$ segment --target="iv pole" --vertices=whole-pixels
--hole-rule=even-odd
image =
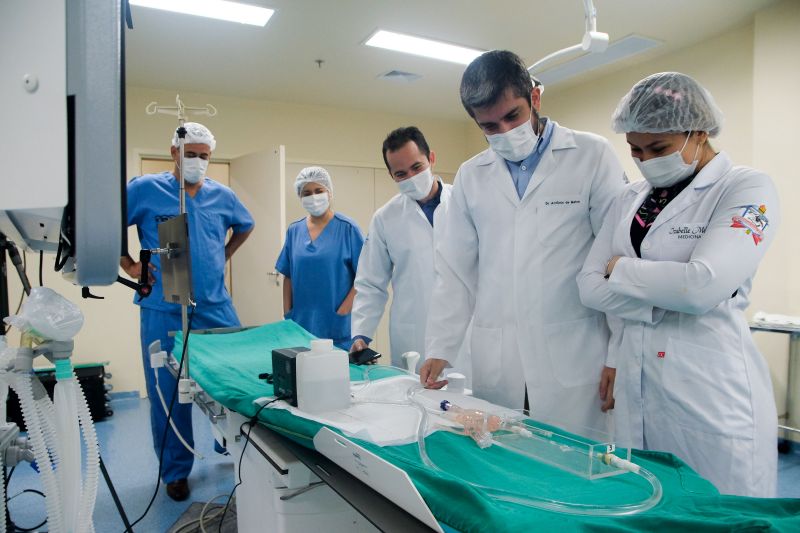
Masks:
[[[179,194],[179,215],[184,215],[186,211],[185,204],[185,187],[182,174],[185,158],[185,140],[186,132],[185,125],[187,114],[213,116],[217,114],[216,108],[209,103],[204,107],[186,107],[178,94],[176,96],[176,106],[160,106],[155,102],[149,103],[144,111],[149,115],[160,113],[177,116],[178,120],[177,132],[179,140],[179,163],[178,168]],[[189,353],[187,349],[184,365],[184,374],[179,377],[179,382],[186,383],[188,387],[180,386],[179,403],[188,403],[192,401],[193,391],[189,375]],[[184,346],[188,339],[188,305],[195,305],[193,301],[189,304],[181,304],[181,311],[182,327]],[[166,250],[158,250],[160,254]]]

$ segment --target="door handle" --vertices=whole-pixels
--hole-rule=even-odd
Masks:
[[[281,274],[280,273],[276,271],[271,271],[273,272],[268,272],[267,275],[274,278],[274,281],[276,286],[280,286],[280,278]]]

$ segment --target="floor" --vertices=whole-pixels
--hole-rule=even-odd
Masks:
[[[103,458],[130,520],[135,520],[145,509],[154,489],[157,464],[150,437],[148,400],[142,400],[134,395],[116,395],[110,403],[115,414],[107,420],[96,424]],[[213,441],[207,419],[195,409],[194,420],[196,448],[205,458],[196,461],[190,480],[192,492],[189,501],[175,502],[167,497],[162,487],[149,513],[134,530],[143,532],[165,532],[193,502],[204,502],[216,496],[229,493],[234,483],[233,465],[230,457],[220,455],[213,451]],[[40,496],[26,492],[12,499],[9,504],[11,517],[19,527],[30,528],[42,522],[45,516],[45,506]],[[800,498],[800,445],[796,445],[791,453],[779,455],[779,472],[778,493],[779,497]],[[95,512],[95,529],[99,532],[122,532],[124,527],[106,485],[101,480]],[[8,491],[10,498],[27,488],[40,489],[39,477],[29,465],[20,465],[13,474]]]

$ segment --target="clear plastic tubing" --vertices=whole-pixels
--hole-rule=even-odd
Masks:
[[[32,445],[34,453],[39,469],[46,498],[45,497],[48,519],[48,530],[53,533],[59,533],[64,531],[58,484],[56,476],[53,470],[40,423],[40,418],[34,401],[32,387],[32,377],[30,371],[17,375],[14,387],[19,397],[25,423],[28,430],[28,437]]]
[[[650,484],[652,491],[650,496],[644,500],[630,504],[597,505],[568,502],[544,498],[536,498],[519,495],[499,488],[486,486],[466,480],[451,472],[446,472],[495,499],[534,508],[566,514],[592,516],[623,516],[641,513],[655,507],[661,500],[663,493],[660,481],[650,472],[640,466],[632,473],[642,477]],[[420,456],[426,466],[433,470],[445,472],[435,464],[427,453],[425,439],[429,426],[428,422],[429,418],[428,408],[416,398],[416,394],[424,390],[421,384],[416,384],[407,390],[406,401],[358,399],[356,403],[372,403],[415,406],[420,414],[417,432],[417,440]],[[356,392],[363,392],[373,383],[369,375],[372,370],[380,368],[393,368],[409,375],[414,375],[404,369],[375,365],[364,369],[364,377],[365,385]]]
[[[600,516],[620,516],[640,513],[652,508],[660,502],[662,495],[662,488],[659,480],[651,473],[645,469],[640,467],[636,473],[648,481],[652,488],[652,493],[646,500],[632,504],[604,505],[584,504],[567,502],[545,498],[534,498],[520,495],[501,489],[478,484],[462,478],[450,472],[447,474],[453,475],[470,485],[484,492],[496,500],[513,503],[529,507],[575,515]],[[437,471],[443,471],[431,459],[427,453],[425,442],[425,438],[428,428],[428,412],[425,406],[414,397],[423,389],[421,384],[408,389],[408,399],[417,406],[421,416],[418,424],[417,439],[419,451],[421,457],[426,466]]]
[[[57,359],[55,363],[56,383],[54,393],[55,421],[57,436],[57,444],[59,451],[59,462],[57,467],[64,524],[67,531],[77,531],[78,513],[81,496],[81,443],[76,391],[77,383],[73,376],[72,367],[69,359]]]
[[[93,516],[100,474],[100,459],[98,439],[85,395],[79,383],[75,390],[79,419],[84,441],[86,457],[85,462],[86,466],[81,497],[78,519],[78,531],[84,533],[90,533],[94,532]],[[73,370],[73,379],[77,379]]]

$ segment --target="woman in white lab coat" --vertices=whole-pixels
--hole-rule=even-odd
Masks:
[[[693,79],[680,73],[659,73],[639,81],[621,101],[612,119],[615,131],[626,134],[631,153],[646,180],[630,184],[613,205],[577,279],[584,304],[621,319],[610,348],[615,351],[616,371],[614,420],[619,445],[672,452],[713,483],[723,493],[767,497],[775,495],[777,419],[768,367],[752,340],[744,313],[756,268],[774,238],[781,218],[777,193],[770,177],[756,170],[734,165],[725,152],[716,153],[707,139],[719,133],[722,117],[710,94]]]

